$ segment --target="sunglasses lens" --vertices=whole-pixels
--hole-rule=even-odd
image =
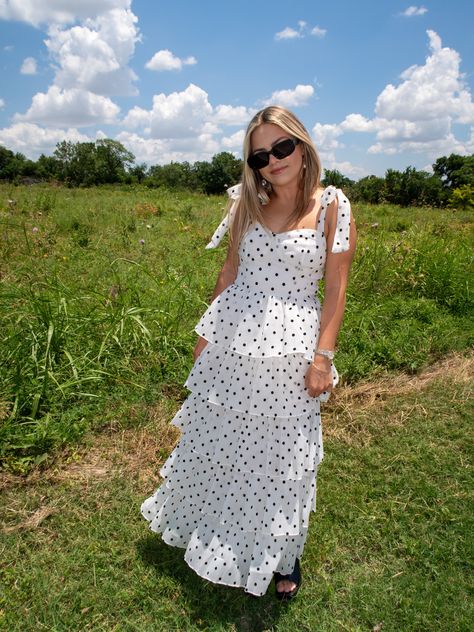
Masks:
[[[272,153],[277,159],[281,159],[286,157],[292,154],[295,149],[296,143],[293,139],[286,139],[281,141],[275,145],[272,149]]]
[[[270,152],[266,151],[260,151],[250,155],[247,160],[248,166],[256,171],[265,167],[269,164],[270,154],[271,154],[280,160],[290,155],[294,152],[295,148],[299,141],[298,139],[285,139],[275,144],[272,148]]]
[[[247,162],[250,167],[255,170],[261,169],[265,167],[269,164],[269,152],[258,152],[249,156]]]

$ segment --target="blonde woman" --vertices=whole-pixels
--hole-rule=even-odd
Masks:
[[[141,507],[142,514],[169,545],[185,548],[185,561],[198,575],[212,582],[242,588],[251,595],[263,596],[274,578],[277,599],[293,599],[301,584],[300,560],[307,536],[310,510],[316,511],[316,472],[324,454],[319,402],[326,400],[339,378],[333,362],[337,337],[343,317],[347,281],[356,243],[356,231],[348,200],[338,188],[320,188],[320,160],[308,132],[293,113],[273,105],[255,114],[248,127],[244,143],[244,165],[241,184],[229,189],[230,209],[206,247],[215,248],[228,230],[229,244],[226,258],[216,284],[211,303],[194,330],[200,335],[194,351],[195,362],[185,384],[191,393],[171,422],[182,430],[182,438],[159,472],[166,481]],[[318,282],[324,278],[324,299],[321,306],[318,296]]]

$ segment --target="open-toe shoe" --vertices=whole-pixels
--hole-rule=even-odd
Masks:
[[[299,560],[300,559],[296,558],[295,567],[291,574],[283,575],[277,572],[274,573],[275,587],[275,591],[277,599],[282,600],[288,601],[295,597],[300,587],[301,583],[301,574]],[[296,585],[294,589],[290,591],[278,591],[276,587],[278,583],[285,580],[295,583]]]

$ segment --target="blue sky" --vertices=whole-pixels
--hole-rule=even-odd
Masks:
[[[57,142],[65,138],[78,142],[107,137],[118,139],[142,162],[153,164],[181,161],[207,160],[220,151],[241,152],[243,130],[254,112],[270,102],[288,106],[300,117],[315,140],[325,168],[335,168],[355,179],[370,174],[383,175],[387,168],[428,168],[437,157],[451,153],[469,154],[474,152],[473,43],[474,3],[465,0],[433,1],[417,4],[395,0],[373,0],[318,2],[306,0],[270,3],[175,0],[166,3],[135,0],[0,0],[0,144],[33,158],[52,153]]]

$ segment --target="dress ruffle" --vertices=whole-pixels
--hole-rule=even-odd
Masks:
[[[238,412],[274,418],[290,418],[311,413],[319,402],[317,400],[325,401],[330,393],[325,392],[318,398],[309,396],[306,387],[302,387],[310,362],[300,354],[289,354],[283,357],[275,357],[255,358],[238,354],[224,347],[214,344],[208,344],[201,353],[194,365],[184,385],[192,392],[200,395],[212,403]],[[336,369],[332,363],[333,385],[337,384],[339,378]]]
[[[302,415],[283,418],[254,417],[213,404],[197,395],[191,393],[171,422],[183,432],[180,444],[188,450],[207,458],[217,465],[225,466],[230,463],[239,472],[287,480],[299,480],[311,472],[315,472],[318,465],[323,458],[323,441],[319,410],[319,406],[314,406],[310,412]]]
[[[186,549],[184,558],[188,565],[200,576],[212,582],[237,587],[243,587],[246,592],[259,596],[265,594],[275,571],[287,574],[293,569],[295,557],[299,557],[303,552],[308,530],[307,526],[303,526],[297,535],[274,535],[236,525],[237,519],[233,524],[221,523],[218,517],[202,511],[190,502],[188,492],[184,494],[176,490],[170,490],[164,485],[156,493],[142,504],[141,513],[150,523],[150,530],[162,534],[162,539],[168,544]],[[316,488],[311,499],[315,500]]]
[[[309,362],[314,358],[315,344],[319,335],[319,316],[320,304],[316,298],[304,298],[297,300],[285,300],[274,295],[263,292],[251,292],[245,288],[232,284],[225,289],[211,304],[196,325],[195,332],[210,342],[227,348],[239,354],[260,358],[268,358],[282,356],[292,353],[302,354]]]

